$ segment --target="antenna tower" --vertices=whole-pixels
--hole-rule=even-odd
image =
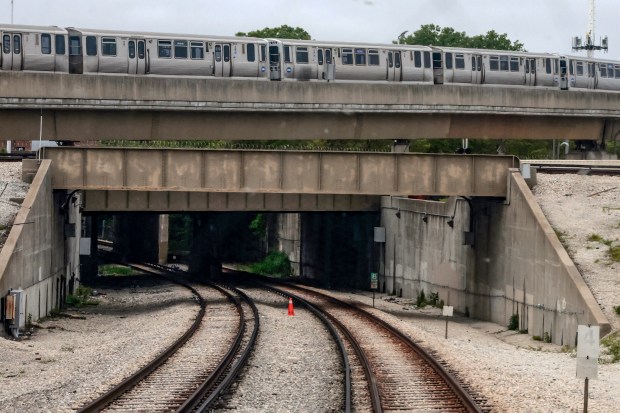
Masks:
[[[599,45],[595,45],[595,0],[589,0],[588,30],[585,36],[585,42],[583,42],[581,37],[573,37],[572,51],[586,50],[589,58],[594,57],[594,51],[599,50],[608,51],[608,36],[604,37]]]

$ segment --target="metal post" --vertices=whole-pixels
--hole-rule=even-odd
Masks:
[[[446,324],[445,329],[445,339],[449,338],[448,337],[448,317],[445,317]]]
[[[584,408],[583,412],[586,413],[587,413],[588,409],[588,388],[589,378],[587,377],[585,378],[584,391]]]
[[[373,289],[373,309],[375,306],[375,292]]]

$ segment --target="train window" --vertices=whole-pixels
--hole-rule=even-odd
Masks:
[[[175,59],[186,59],[188,56],[188,41],[184,40],[175,40],[174,43],[174,55]]]
[[[87,56],[96,56],[97,54],[97,46],[96,37],[94,36],[87,36],[86,39],[86,52]]]
[[[424,52],[424,67],[426,68],[430,68],[431,66],[431,57],[430,52]]]
[[[3,38],[3,53],[8,54],[12,53],[11,52],[11,44],[10,35],[4,35]]]
[[[392,52],[388,52],[388,67],[391,68],[393,67],[393,54]]]
[[[358,65],[366,65],[366,49],[355,49],[355,64]]]
[[[583,62],[579,61],[577,62],[576,63],[576,73],[578,76],[582,76],[584,75],[584,71]]]
[[[380,64],[379,51],[375,49],[370,49],[368,52],[368,65],[373,66],[379,66]]]
[[[499,56],[493,55],[489,57],[491,58],[490,59],[489,66],[491,71],[498,71],[499,69]]]
[[[135,41],[131,40],[128,43],[128,55],[130,59],[134,59],[136,55],[136,50]]]
[[[509,71],[509,56],[500,56],[500,71]]]
[[[230,60],[230,45],[224,45],[223,48],[224,62],[229,62]]]
[[[81,49],[81,40],[79,36],[70,36],[69,41],[69,51],[70,55],[75,56],[80,55],[82,54]]]
[[[205,50],[203,42],[191,41],[190,43],[191,55],[191,59],[198,60],[203,60],[204,58],[204,50]],[[251,46],[254,47],[253,43]],[[248,51],[249,49],[249,44],[248,46]]]
[[[463,54],[456,54],[455,57],[455,68],[458,69],[465,69],[465,59]]]
[[[328,64],[332,64],[332,50],[330,49],[326,49],[325,52],[325,63]]]
[[[442,54],[439,52],[433,52],[433,68],[440,69],[442,68]]]
[[[21,36],[19,35],[14,35],[13,38],[13,53],[16,54],[20,54],[21,52]]]
[[[473,56],[471,58],[471,69],[472,71],[476,71],[476,58],[477,57]]]
[[[51,35],[49,34],[43,33],[45,34],[41,34],[41,53],[44,54],[51,54],[51,48],[52,50],[51,43]]]
[[[158,43],[158,57],[161,58],[171,58],[172,56],[172,42],[169,40],[159,40]]]
[[[324,61],[323,54],[323,49],[318,49],[318,65],[323,65]]]
[[[600,75],[602,78],[606,78],[607,76],[607,69],[606,65],[602,64],[600,66]]]
[[[513,72],[518,72],[519,70],[519,58],[517,57],[511,56],[510,59],[510,71]]]
[[[221,45],[216,45],[215,48],[214,55],[215,53],[215,58],[216,62],[221,62],[222,58],[222,54]]]
[[[616,65],[614,66],[615,72],[615,78],[620,78],[620,65]]]
[[[145,57],[145,42],[143,41],[139,41],[138,44],[138,55],[139,59],[144,59]]]
[[[550,58],[546,58],[545,61],[545,65],[547,75],[552,73],[551,63],[551,59]]]
[[[276,64],[279,63],[280,56],[278,46],[270,46],[269,49],[270,59],[270,63]]]
[[[401,66],[401,51],[400,53],[399,51],[394,53],[395,61],[395,66],[396,68],[400,68]]]
[[[284,55],[285,53],[284,59],[285,63],[292,63],[291,59],[290,46],[285,46],[284,49]]]
[[[256,60],[255,45],[250,43],[251,44],[247,44],[247,61],[249,62],[253,62]]]
[[[115,38],[105,37],[104,36],[101,40],[102,46],[101,44],[102,55],[105,56],[117,56],[116,40]]]
[[[453,54],[451,53],[446,53],[445,56],[445,68],[448,69],[453,69]]]
[[[415,51],[413,52],[414,58],[414,65],[417,69],[418,68],[422,67],[421,56],[421,52],[419,51]]]
[[[574,64],[575,62],[571,60],[569,62],[569,71],[570,75],[574,75]]]
[[[353,50],[351,49],[343,49],[341,50],[342,64],[345,65],[352,65],[353,63]]]
[[[307,64],[309,61],[308,51],[307,47],[296,47],[296,62],[301,64],[302,63]]]
[[[64,55],[65,53],[65,36],[61,34],[59,35],[55,35],[55,42],[56,54],[59,55]]]
[[[260,61],[262,62],[266,61],[266,46],[264,45],[260,45]]]

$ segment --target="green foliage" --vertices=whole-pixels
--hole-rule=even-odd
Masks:
[[[66,303],[71,306],[77,307],[81,307],[85,305],[98,305],[98,301],[92,300],[90,298],[92,294],[92,289],[88,287],[84,286],[79,286],[77,290],[75,295],[71,295],[71,294],[67,296]]]
[[[620,157],[620,141],[614,141],[606,143],[605,149],[607,153],[614,154]]]
[[[280,25],[282,26],[271,28],[265,27],[265,28],[248,32],[240,32],[236,33],[236,36],[241,37],[276,38],[306,40],[310,40],[311,38],[310,34],[302,28],[298,27],[293,27],[286,25]]]
[[[188,251],[191,249],[192,235],[192,219],[190,215],[186,214],[169,214],[169,249],[172,251]]]
[[[551,333],[547,332],[544,332],[543,339],[544,342],[547,343],[551,343],[552,341],[552,337]]]
[[[588,236],[587,240],[591,242],[596,242],[603,243],[604,241],[604,240],[600,235],[593,233]]]
[[[615,245],[617,246],[610,246],[609,253],[610,257],[613,262],[620,262],[620,245]]]
[[[609,362],[613,363],[620,362],[620,333],[618,332],[613,334],[606,337],[601,340],[601,344],[605,347],[603,351],[604,354],[610,356]]]
[[[417,45],[463,47],[469,48],[524,51],[523,44],[518,41],[511,41],[506,34],[500,34],[493,30],[489,31],[483,35],[468,36],[465,32],[459,32],[451,27],[443,27],[433,24],[425,24],[408,36],[401,36],[394,43],[408,44]]]
[[[418,308],[424,308],[427,304],[426,296],[425,295],[424,290],[420,290],[420,291],[417,297],[416,304]]]
[[[510,330],[518,330],[519,326],[519,315],[517,314],[513,314],[510,318],[509,323],[507,327]]]
[[[542,341],[542,340],[541,336],[535,335],[531,337],[533,338],[532,339],[535,341]]]
[[[291,267],[289,258],[284,252],[272,251],[263,261],[250,265],[250,271],[256,273],[263,275],[277,275],[287,277],[291,275]]]
[[[258,237],[264,237],[266,233],[266,225],[265,218],[264,214],[260,213],[258,213],[254,219],[250,222],[249,228],[252,233]]]
[[[617,315],[620,315],[620,306],[614,306],[614,310]]]
[[[99,267],[99,274],[106,276],[126,276],[134,274],[134,270],[132,268],[120,265],[112,264],[106,264]]]

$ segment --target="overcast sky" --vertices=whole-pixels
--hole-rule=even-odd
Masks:
[[[389,43],[405,30],[413,32],[423,24],[432,23],[464,31],[469,35],[483,34],[493,29],[523,43],[528,51],[571,54],[571,36],[585,36],[588,20],[588,0],[320,0],[104,0],[14,0],[14,23],[74,27],[181,33],[227,35],[285,24],[302,27],[310,33],[313,39],[323,40]],[[609,36],[610,52],[606,55],[598,51],[597,56],[620,60],[620,2],[616,0],[596,0],[596,31],[597,43],[603,35]],[[4,10],[1,22],[11,22],[11,0],[0,0]]]

